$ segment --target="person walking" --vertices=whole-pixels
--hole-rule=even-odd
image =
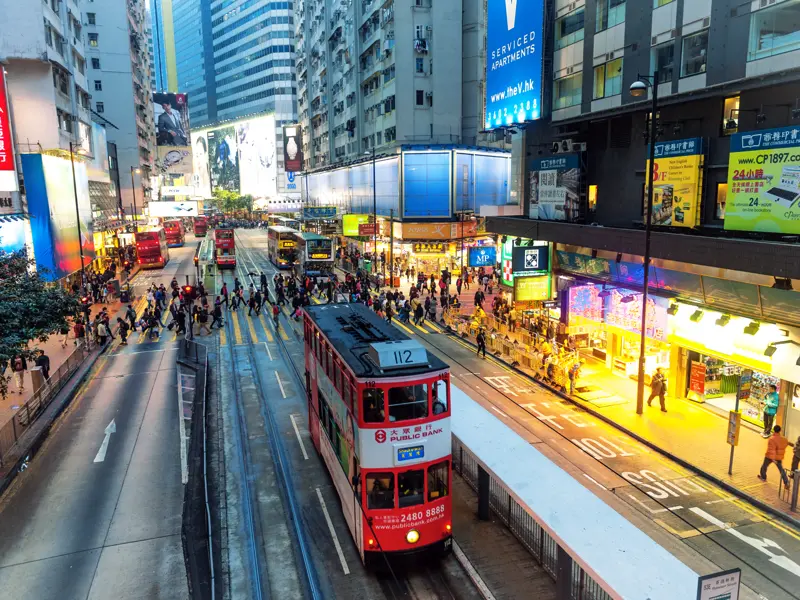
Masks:
[[[484,359],[486,356],[486,336],[483,328],[481,328],[478,333],[476,338],[477,346],[478,346],[476,354],[478,357],[482,354]]]
[[[764,422],[764,430],[761,437],[767,438],[770,437],[775,417],[780,401],[776,385],[772,384],[770,386],[770,391],[766,396],[764,400],[763,418]]]
[[[460,275],[457,279],[456,283],[457,295],[461,296],[460,295],[462,292],[463,279]]]
[[[40,367],[45,380],[50,379],[50,358],[46,355],[44,350],[39,350],[37,356],[35,360],[35,366]]]
[[[198,313],[198,320],[199,326],[198,331],[198,335],[201,334],[204,328],[210,336],[211,332],[208,324],[208,320],[209,314],[207,308],[202,308]]]
[[[229,301],[229,294],[226,282],[223,282],[221,290],[222,302],[225,306],[226,310],[230,308]]]
[[[789,483],[787,475],[782,462],[785,455],[786,448],[793,445],[785,437],[781,435],[781,427],[777,425],[772,428],[772,435],[768,438],[767,448],[758,478],[766,483],[767,477],[767,469],[770,464],[774,462],[778,469],[785,486],[789,488]]]
[[[24,387],[24,376],[27,369],[27,362],[25,358],[22,354],[20,354],[13,357],[10,364],[13,375],[16,385],[18,393],[22,395],[25,392]]]
[[[83,348],[85,346],[86,332],[85,326],[84,326],[82,321],[79,318],[75,323],[73,327],[73,334],[74,332],[76,346],[79,348]]]
[[[128,335],[129,327],[128,323],[120,317],[117,317],[118,329],[119,334],[120,338],[120,345],[127,345],[127,339]]]
[[[794,478],[794,472],[796,472],[800,466],[800,434],[798,437],[794,445],[793,450],[793,455],[792,459],[791,468],[792,473],[789,475]]]
[[[127,309],[125,314],[125,318],[129,321],[131,331],[136,331],[136,311],[133,309],[132,304],[128,304]]]
[[[69,338],[69,333],[70,329],[67,323],[64,323],[59,330],[59,335],[62,337],[60,342],[62,348],[66,348]]]
[[[213,330],[214,325],[217,324],[219,330],[223,327],[222,317],[221,302],[218,297],[215,302],[213,311],[212,316],[212,321],[210,327]]]
[[[665,405],[665,395],[667,391],[667,381],[666,377],[663,373],[661,367],[658,367],[651,381],[651,392],[647,402],[647,406],[651,406],[652,401],[657,395],[659,399],[662,412],[667,412]]]
[[[102,349],[104,347],[108,339],[109,335],[108,329],[103,321],[99,321],[96,328],[97,336],[99,345]]]
[[[260,290],[256,290],[255,297],[254,296],[255,306],[256,316],[259,316],[263,305],[263,300],[262,295]]]
[[[153,289],[149,289],[146,296],[148,309],[152,308],[155,302],[155,296],[152,290]]]

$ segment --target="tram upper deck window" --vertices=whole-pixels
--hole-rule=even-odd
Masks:
[[[368,388],[363,391],[363,407],[364,421],[368,423],[373,423],[384,422],[385,418],[384,397],[384,390],[379,388]]]
[[[423,418],[428,416],[428,384],[417,384],[408,386],[394,387],[389,390],[389,418],[391,422]]]
[[[448,461],[444,461],[428,467],[428,501],[438,500],[448,495]]]
[[[394,508],[394,477],[393,473],[369,473],[366,477],[366,484],[367,504],[369,509],[390,509]]]
[[[447,380],[437,380],[432,389],[432,411],[435,416],[447,412],[449,404]]]
[[[399,507],[402,508],[416,505],[424,503],[424,470],[420,469],[397,474],[398,476]]]

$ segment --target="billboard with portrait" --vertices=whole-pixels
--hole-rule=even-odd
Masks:
[[[80,253],[82,248],[85,265],[95,259],[92,212],[89,194],[87,170],[84,162],[76,160],[74,164],[74,174],[78,200],[78,214],[80,218],[80,247],[75,206],[74,202],[64,200],[73,197],[73,174],[71,161],[55,156],[36,154],[22,154],[21,158],[25,180],[34,251],[37,264],[48,269],[50,278],[57,279],[81,269]]]
[[[542,86],[542,62],[544,46],[543,31],[543,0],[488,0],[487,10],[486,67],[485,129],[492,129],[541,118]]]
[[[236,132],[233,124],[208,130],[206,134],[208,145],[211,185],[212,191],[221,190],[238,192],[240,183]]]
[[[193,174],[192,159],[192,153],[189,123],[188,96],[184,94],[166,93],[154,93],[152,97],[154,114],[156,125],[156,168],[162,173],[189,175]]]
[[[255,197],[277,197],[277,155],[275,118],[273,113],[253,119],[236,122],[234,126],[237,140],[239,176],[239,192],[243,195],[251,195]]]
[[[534,219],[566,221],[574,222],[580,218],[580,158],[578,154],[572,153],[534,159],[529,163],[529,218]]]
[[[727,197],[724,220],[724,229],[729,230],[800,234],[800,126],[780,128],[733,134],[730,139],[730,154],[728,172]]]
[[[303,152],[302,129],[300,124],[289,124],[283,126],[284,169],[287,173],[295,173],[303,170]]]
[[[695,227],[698,223],[698,212],[700,193],[702,186],[703,147],[702,138],[687,139],[656,143],[654,151],[655,157],[652,226]],[[650,161],[646,160],[646,179],[649,185]],[[644,208],[647,204],[648,189],[646,184],[644,199]]]
[[[193,169],[192,182],[197,196],[209,199],[212,197],[210,167],[210,160],[208,140],[206,131],[191,132],[193,160]]]

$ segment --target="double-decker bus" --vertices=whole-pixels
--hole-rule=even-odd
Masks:
[[[163,225],[167,241],[168,247],[182,247],[185,242],[185,233],[184,226],[181,220],[175,219],[171,220],[164,220]]]
[[[294,234],[297,244],[297,259],[294,266],[294,276],[302,281],[306,276],[315,277],[321,282],[327,282],[334,270],[334,252],[332,239],[315,233],[305,232],[298,232]]]
[[[295,234],[300,233],[296,230],[291,228],[276,225],[268,228],[268,256],[270,261],[279,269],[293,269],[297,258],[297,241]]]
[[[137,263],[142,268],[162,268],[169,260],[169,251],[165,232],[163,228],[153,229],[154,230],[136,232],[134,236],[137,255]]]
[[[208,219],[204,216],[193,217],[193,232],[196,237],[205,237],[207,232],[208,226]]]
[[[383,563],[382,551],[388,558],[406,559],[422,555],[443,556],[452,548],[450,396],[450,368],[418,343],[384,321],[364,305],[355,303],[306,306],[304,324],[306,383],[309,411],[309,427],[314,445],[322,457],[336,487],[350,532],[365,565],[374,566]]]
[[[234,230],[231,228],[215,228],[214,233],[215,259],[215,264],[220,268],[235,268],[236,263]]]
[[[269,218],[270,225],[287,227],[288,228],[294,229],[299,231],[301,229],[301,225],[300,221],[296,219],[283,216],[275,215],[271,215]]]

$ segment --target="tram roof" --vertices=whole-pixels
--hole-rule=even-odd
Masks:
[[[296,229],[280,225],[269,226],[268,230],[272,230],[278,233],[298,233]]]
[[[304,307],[307,313],[332,344],[336,351],[344,358],[356,377],[367,377],[378,378],[414,375],[447,369],[448,365],[425,349],[428,364],[399,369],[383,370],[368,358],[371,346],[376,343],[396,341],[412,341],[409,337],[377,316],[374,311],[360,303],[336,303],[310,306]]]
[[[297,232],[297,236],[302,238],[307,241],[316,240],[330,240],[331,238],[316,233],[310,232]]]

